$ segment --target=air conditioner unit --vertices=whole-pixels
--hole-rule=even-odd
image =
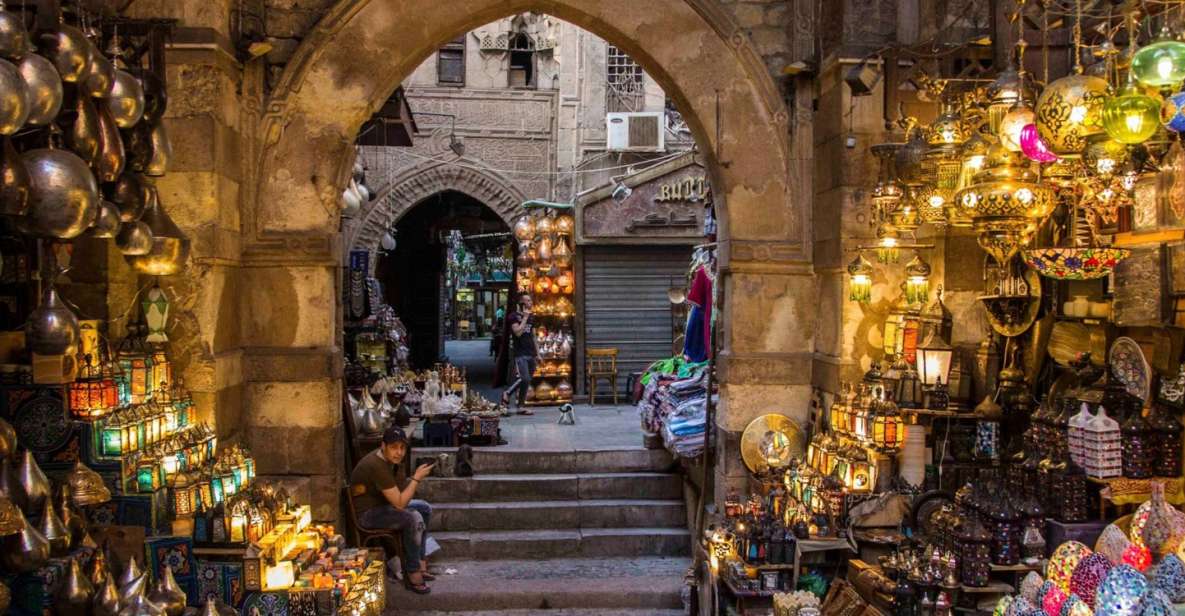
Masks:
[[[665,112],[615,112],[607,114],[606,124],[607,130],[607,150],[619,152],[661,152],[665,150]]]

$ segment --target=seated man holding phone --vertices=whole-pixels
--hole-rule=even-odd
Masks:
[[[428,594],[431,590],[425,582],[435,579],[428,571],[424,553],[427,537],[427,528],[432,509],[426,501],[413,498],[418,485],[430,475],[435,464],[423,464],[415,470],[410,480],[405,477],[401,464],[408,451],[408,437],[400,427],[392,425],[385,430],[379,448],[362,458],[350,474],[350,493],[360,526],[372,529],[390,529],[399,531],[402,537],[404,584],[408,589],[419,594]]]

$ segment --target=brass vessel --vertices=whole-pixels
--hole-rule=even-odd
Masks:
[[[101,588],[106,580],[109,576],[108,557],[105,550],[96,550],[88,566],[88,577],[97,591]]]
[[[114,84],[115,76],[115,66],[106,56],[95,49],[88,72],[80,85],[83,93],[95,98],[106,98],[110,93]]]
[[[101,238],[115,238],[121,227],[119,208],[109,201],[104,199],[100,201],[99,211],[94,223],[89,231],[92,237]]]
[[[165,612],[160,606],[147,599],[142,593],[134,596],[131,600],[124,604],[118,616],[164,616]]]
[[[7,613],[11,603],[11,593],[9,587],[0,582],[0,614]]]
[[[145,102],[143,121],[152,125],[158,124],[164,116],[168,104],[167,90],[159,77],[149,69],[138,72],[144,94]]]
[[[52,281],[43,288],[41,304],[30,314],[26,327],[26,346],[34,352],[46,355],[57,355],[64,354],[75,348],[79,337],[79,325],[76,317],[60,298]],[[41,504],[39,499],[48,496],[48,482],[38,468],[35,473],[41,476],[41,491],[36,494],[26,492],[29,499],[29,507],[34,510]],[[22,484],[28,491],[28,486],[22,473]]]
[[[73,107],[74,121],[69,127],[64,127],[67,146],[91,167],[96,167],[98,160],[101,144],[101,130],[98,109],[90,96],[76,96]]]
[[[150,186],[149,206],[140,220],[149,226],[152,236],[152,248],[147,254],[127,257],[127,260],[137,272],[157,276],[174,275],[184,268],[189,255],[190,243],[188,239],[169,216],[161,205],[155,186]]]
[[[92,55],[98,54],[93,45],[80,30],[72,26],[60,24],[58,32],[47,35],[46,39],[49,43],[46,55],[53,62],[63,82],[76,83],[88,75]]]
[[[78,558],[72,558],[66,574],[55,596],[54,610],[60,616],[88,616],[95,590],[89,579],[83,574]]]
[[[26,509],[32,511],[42,508],[50,496],[50,485],[49,481],[40,468],[31,452],[26,450],[21,458],[17,471],[17,476],[26,497]]]
[[[22,158],[13,145],[10,137],[4,136],[0,152],[0,214],[11,216],[24,216],[29,210],[30,178]]]
[[[39,236],[60,239],[71,239],[83,233],[91,224],[97,214],[99,197],[96,179],[84,160],[71,152],[52,147],[27,151],[23,158],[31,179],[29,222],[33,231]]]
[[[143,573],[140,568],[135,556],[132,556],[124,570],[119,576],[117,580],[122,602],[125,588],[131,586],[136,580],[140,578]]]
[[[0,59],[0,134],[11,135],[25,125],[30,112],[29,94],[28,87],[18,66],[6,60]]]
[[[116,122],[109,109],[104,106],[99,106],[98,111],[100,144],[97,161],[95,167],[98,179],[101,183],[109,183],[118,180],[125,166],[126,159],[123,141]]]
[[[17,441],[15,430],[11,424],[6,420],[0,417],[0,459],[9,458],[16,451]]]
[[[4,2],[0,0],[0,56],[13,60],[19,60],[31,51],[31,43],[28,32],[20,15],[7,11]],[[5,611],[0,607],[0,614]]]
[[[69,488],[69,497],[72,504],[77,507],[83,507],[108,502],[111,498],[111,492],[99,474],[78,461],[74,467],[67,476],[67,484]]]
[[[114,81],[108,96],[104,101],[120,128],[126,129],[135,126],[141,119],[144,112],[145,102],[144,93],[140,83],[132,74],[125,70],[116,67]]]
[[[124,171],[110,189],[109,199],[119,208],[122,222],[130,222],[139,220],[146,206],[146,190],[142,180],[138,174]]]
[[[43,511],[38,531],[49,541],[51,556],[64,556],[69,552],[71,540],[71,533],[53,508],[51,500],[46,499],[43,507]]]
[[[27,123],[34,126],[45,126],[51,123],[58,115],[62,105],[64,93],[61,79],[53,63],[36,53],[29,53],[20,61],[19,70],[27,86],[29,109]]]
[[[152,235],[148,225],[138,220],[124,223],[116,237],[116,242],[122,254],[126,256],[148,255],[152,248]]]
[[[165,564],[155,587],[148,596],[150,600],[163,608],[168,616],[180,616],[186,607],[186,596],[177,583],[173,573],[171,567]]]
[[[106,573],[101,584],[97,586],[92,602],[93,616],[117,616],[120,607],[119,600],[119,595],[114,582],[110,574]]]
[[[27,523],[22,513],[18,512],[21,525],[21,530],[0,540],[0,564],[10,571],[21,572],[31,572],[43,566],[49,558],[50,548],[48,540],[31,525]]]
[[[8,499],[15,505],[18,510],[22,510],[27,506],[28,500],[20,483],[17,471],[19,464],[15,459],[4,458],[0,460],[0,496]]]
[[[151,176],[163,176],[167,171],[173,156],[171,143],[163,122],[159,122],[152,126],[150,133],[151,156],[144,170],[145,174]]]

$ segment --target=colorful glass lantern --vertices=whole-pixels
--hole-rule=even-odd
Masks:
[[[218,481],[220,482],[224,498],[228,498],[234,495],[238,492],[238,486],[235,482],[233,472],[228,468],[224,468],[219,472]]]
[[[154,285],[143,297],[141,305],[147,327],[146,342],[153,344],[161,344],[169,342],[165,331],[167,326],[170,306],[168,299],[163,290],[158,285]]]
[[[1151,443],[1151,437],[1152,429],[1145,418],[1138,411],[1132,413],[1121,425],[1123,457],[1122,464],[1124,477],[1131,479],[1139,479],[1151,477],[1154,449]]]
[[[899,412],[898,405],[891,401],[885,401],[878,407],[872,423],[871,441],[878,450],[885,452],[895,452],[904,444],[905,428],[903,420]],[[913,382],[918,383],[915,375]]]
[[[844,396],[837,396],[830,409],[830,426],[832,431],[836,433],[841,433],[847,430],[847,413],[848,411],[845,398]]]
[[[899,256],[899,236],[895,227],[890,224],[887,223],[880,225],[877,232],[876,257],[878,261],[885,264],[898,262]]]
[[[956,544],[960,555],[961,575],[962,584],[972,587],[985,587],[989,584],[991,559],[990,557],[991,535],[977,517],[972,516],[963,520],[959,526],[956,536]]]
[[[932,270],[931,266],[921,258],[916,252],[913,258],[905,267],[906,281],[906,299],[911,303],[923,303],[929,298],[929,280]]]
[[[89,354],[83,363],[80,377],[67,386],[67,393],[68,407],[73,417],[80,420],[92,420],[103,416],[110,412],[112,407],[107,405],[102,376],[100,370],[93,365]]]
[[[212,476],[207,479],[210,486],[210,491],[213,503],[218,504],[224,502],[225,498],[225,494],[223,492],[221,479],[217,476]]]
[[[1092,552],[1090,548],[1080,542],[1071,540],[1063,543],[1055,549],[1046,566],[1046,580],[1051,582],[1064,592],[1070,592],[1070,581],[1075,569],[1082,560]]]
[[[136,473],[135,477],[137,490],[142,493],[151,493],[160,487],[159,481],[160,473],[157,459],[144,456],[136,467]]]
[[[237,498],[233,503],[230,508],[228,535],[231,542],[242,542],[246,540],[246,534],[248,518],[248,506],[246,501]]]
[[[1024,127],[1035,123],[1035,113],[1028,105],[1020,103],[1007,112],[1001,120],[999,135],[1001,145],[1010,150],[1016,152],[1021,151],[1021,134]]]
[[[179,517],[192,515],[197,508],[198,498],[196,488],[187,473],[182,473],[173,477],[170,487],[172,492],[174,509],[175,514]]]
[[[1146,95],[1137,87],[1130,73],[1128,81],[1117,95],[1107,100],[1103,108],[1103,125],[1108,135],[1117,142],[1130,145],[1144,142],[1154,134],[1158,128],[1162,101],[1157,97]],[[1184,44],[1176,43],[1184,48]]]
[[[1091,553],[1082,558],[1073,571],[1069,584],[1070,592],[1083,600],[1093,609],[1095,605],[1096,592],[1099,585],[1113,566],[1105,556],[1097,553]]]
[[[1095,612],[1096,616],[1137,616],[1140,599],[1147,588],[1148,584],[1146,579],[1140,571],[1128,565],[1118,565],[1109,571],[1096,591],[1096,601]]]
[[[864,258],[863,254],[858,254],[854,260],[848,265],[849,281],[849,300],[864,303],[871,301],[872,275],[873,271],[870,263]]]
[[[105,457],[116,457],[122,455],[123,451],[122,447],[123,439],[123,427],[116,419],[112,418],[107,420],[102,424],[101,428],[97,427],[98,432],[100,435],[100,443],[99,443],[101,455]]]
[[[166,353],[163,349],[159,349],[152,352],[150,391],[154,394],[157,392],[169,392],[171,388],[172,378],[171,364]]]
[[[1185,131],[1185,91],[1180,91],[1165,98],[1162,104],[1160,112],[1161,123],[1171,131],[1179,133]]]
[[[1158,40],[1141,48],[1132,56],[1131,73],[1140,83],[1158,89],[1179,86],[1185,78],[1185,43],[1173,39],[1166,26],[1161,32]]]
[[[1035,124],[1029,124],[1021,129],[1020,139],[1021,151],[1026,157],[1035,162],[1042,163],[1052,163],[1058,161],[1059,157],[1051,150],[1046,142],[1042,138]]]
[[[1109,89],[1108,83],[1102,78],[1080,74],[1073,74],[1053,81],[1042,91],[1036,106],[1036,126],[1041,136],[1059,158],[1078,158],[1085,145],[1086,137],[1103,132],[1102,111]]]
[[[1111,139],[1109,135],[1104,132],[1088,137],[1082,155],[1082,161],[1088,173],[1095,175],[1103,179],[1110,179],[1122,170],[1129,157],[1127,147],[1118,141]]]
[[[1056,586],[1049,589],[1044,595],[1042,599],[1042,609],[1046,616],[1059,616],[1062,608],[1068,598],[1068,594]]]
[[[951,361],[953,354],[953,348],[939,334],[931,330],[924,341],[917,349],[917,370],[923,384],[931,388],[940,382],[944,383],[948,380]]]

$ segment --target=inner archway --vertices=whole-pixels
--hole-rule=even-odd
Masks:
[[[253,367],[243,396],[249,424],[266,425],[285,420],[337,439],[340,423],[338,317],[331,311],[340,304],[337,288],[342,249],[338,228],[339,196],[351,170],[353,142],[360,126],[423,59],[445,42],[486,22],[521,11],[542,11],[578,25],[614,43],[638,61],[672,97],[704,152],[720,207],[721,319],[718,364],[721,393],[717,426],[734,436],[756,415],[777,410],[805,420],[810,393],[816,289],[810,262],[811,246],[807,222],[808,157],[792,155],[788,111],[768,70],[740,28],[713,2],[702,0],[658,0],[644,4],[623,0],[464,0],[441,12],[435,0],[410,0],[394,3],[371,0],[340,0],[302,43],[265,105],[255,155],[258,184],[247,189],[243,209],[245,289],[243,300],[245,361]],[[295,355],[316,361],[297,361],[305,369],[281,382],[273,365],[293,363]],[[724,438],[721,455],[733,458],[735,441]],[[743,476],[736,464],[718,465],[718,472]],[[305,400],[295,418],[289,403],[295,396]],[[292,299],[279,307],[273,299],[278,295]],[[798,149],[811,145],[808,131]]]

